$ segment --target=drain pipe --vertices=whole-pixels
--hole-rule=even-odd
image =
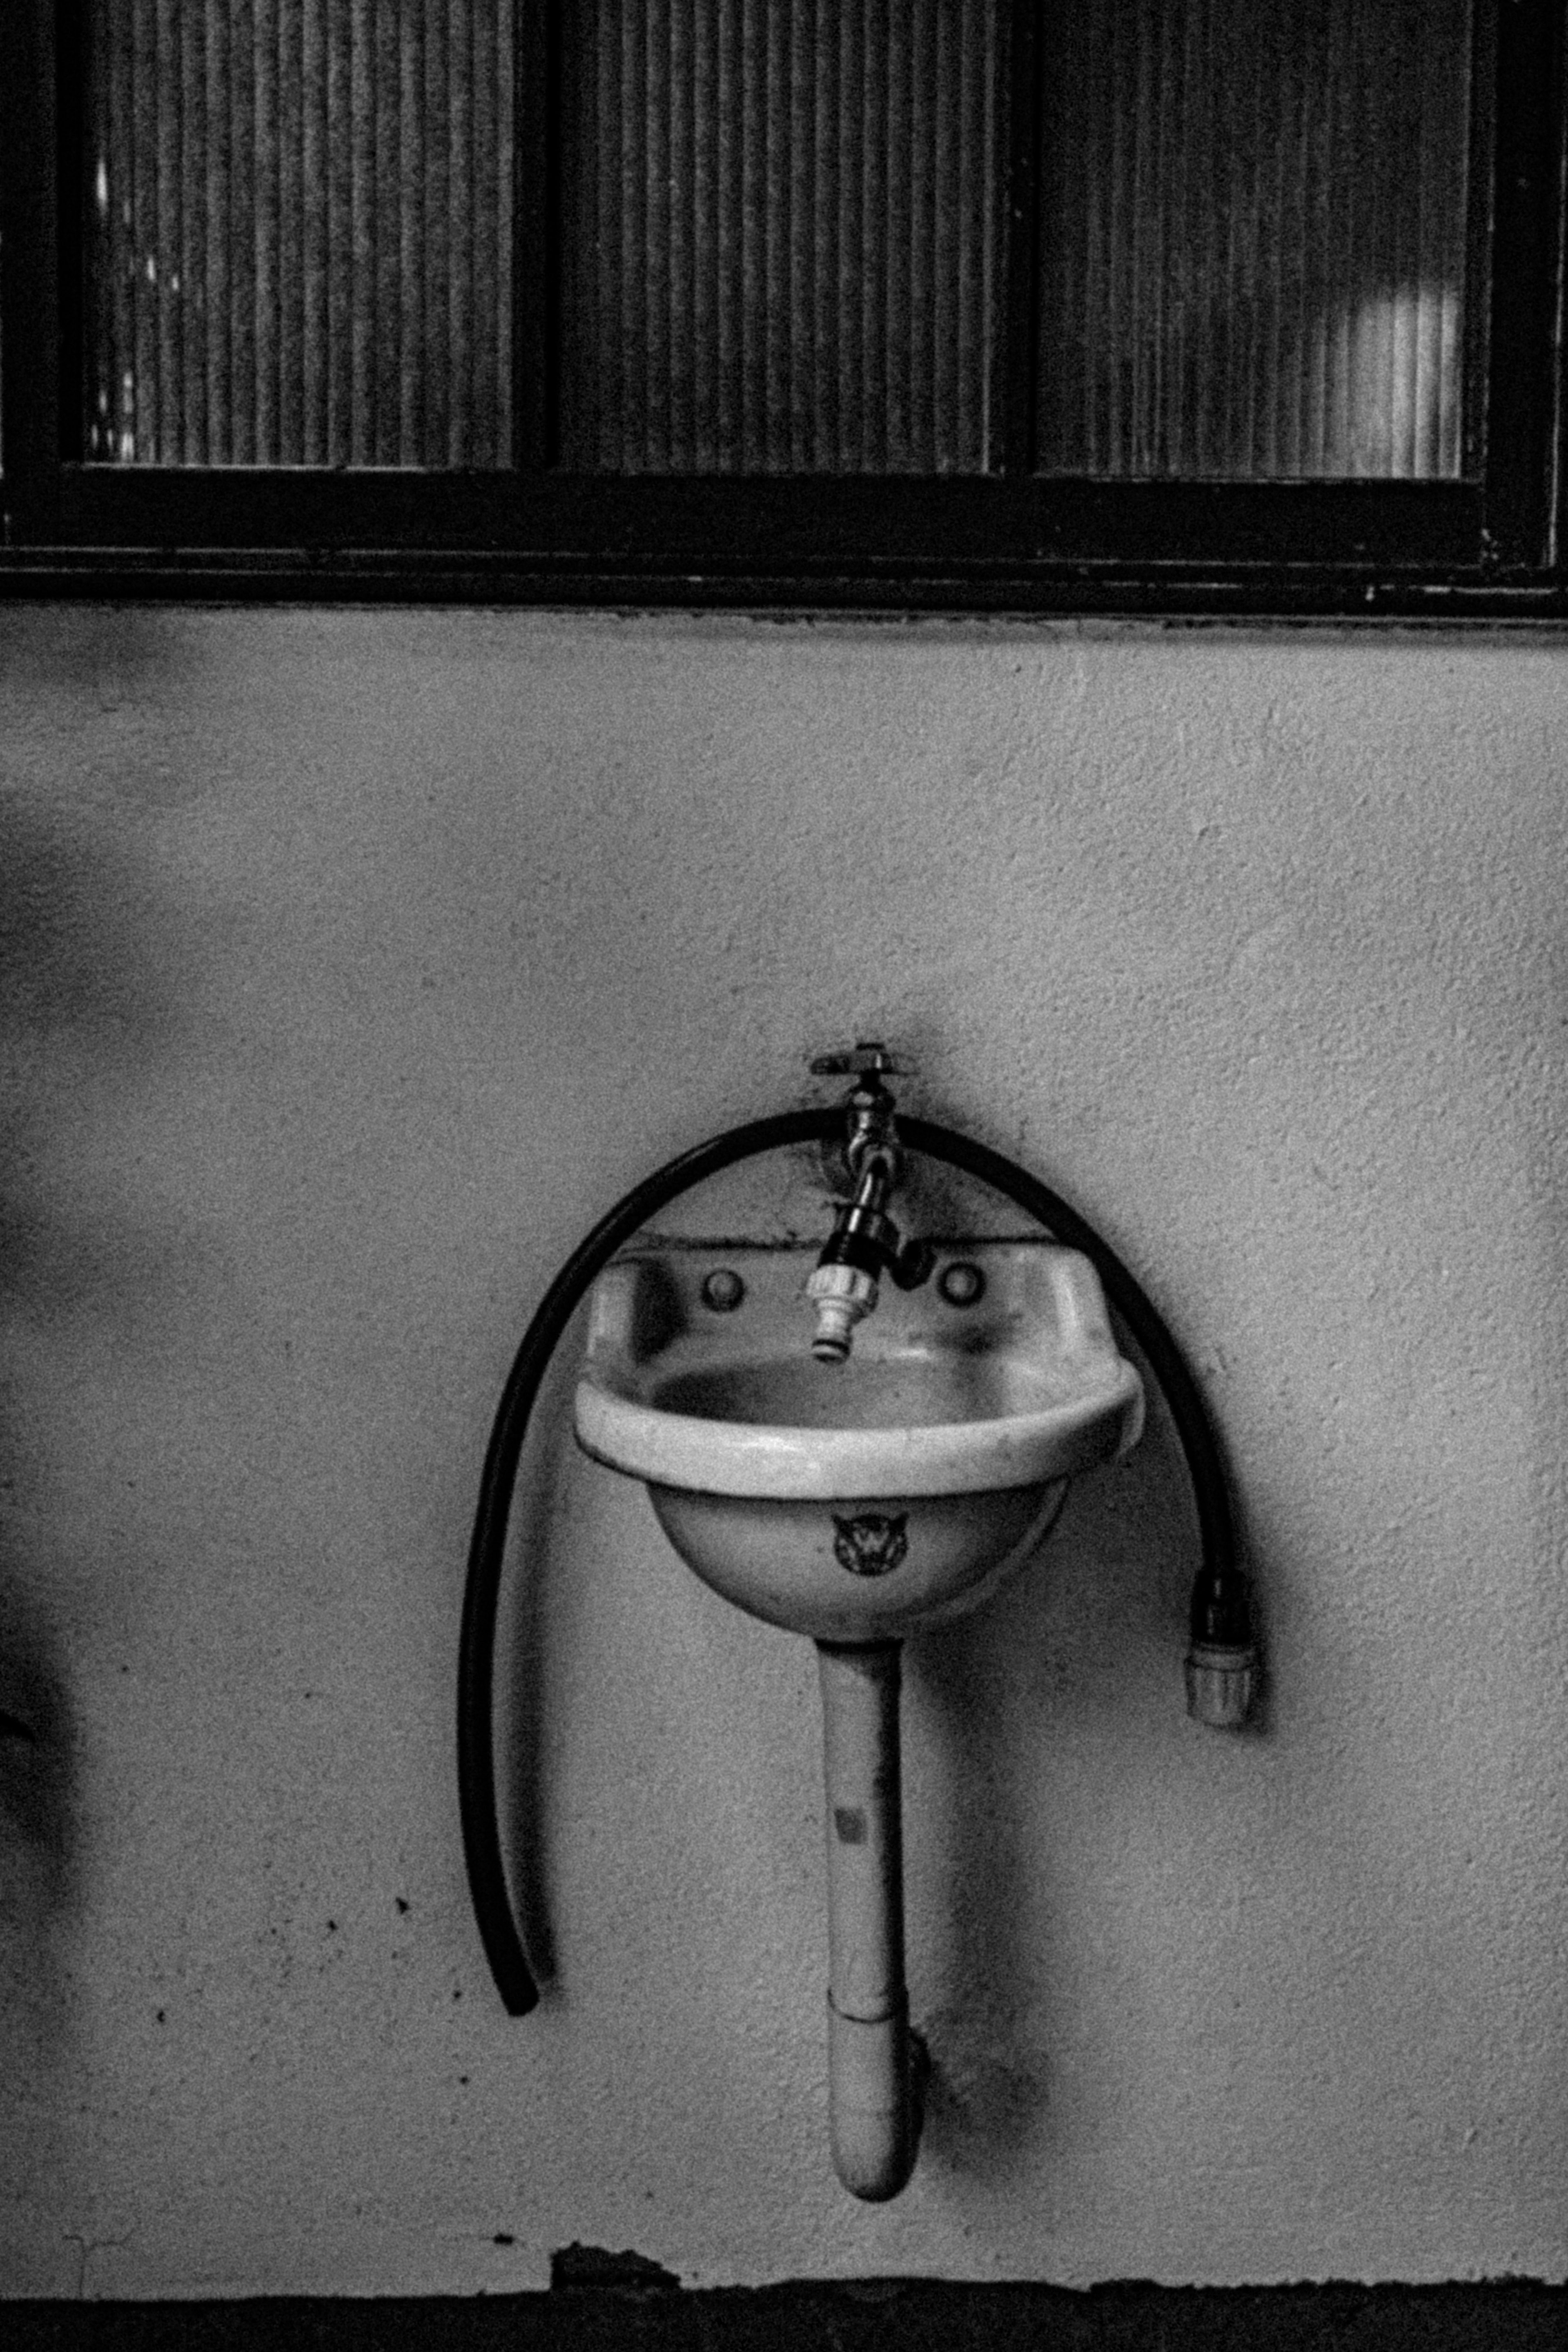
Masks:
[[[830,2135],[834,2164],[843,2186],[865,2201],[883,2201],[898,2195],[913,2171],[921,2128],[921,2090],[910,2035],[904,1968],[899,1708],[901,1644],[891,1641],[855,1645],[817,1643],[824,1726],[829,1945],[828,2033]]]
[[[459,1646],[458,1725],[458,1796],[467,1866],[476,1922],[497,1989],[509,2013],[525,2015],[538,2004],[539,1990],[519,1935],[502,1855],[494,1765],[493,1696],[496,1625],[512,1493],[530,1422],[546,1370],[574,1314],[605,1265],[649,1220],[684,1192],[742,1160],[774,1150],[834,1143],[842,1137],[842,1109],[834,1108],[782,1114],[730,1129],[667,1164],[635,1188],[592,1230],[557,1275],[527,1330],[505,1385],[487,1451],[470,1550]],[[1172,1335],[1140,1285],[1089,1224],[1058,1194],[998,1153],[936,1124],[901,1116],[900,1133],[906,1152],[925,1154],[987,1184],[1094,1264],[1110,1303],[1135,1340],[1168,1405],[1191,1480],[1204,1555],[1192,1598],[1193,1646],[1187,1666],[1189,1712],[1220,1727],[1237,1727],[1251,1704],[1257,1671],[1246,1580],[1236,1561],[1234,1529],[1222,1462],[1200,1392]],[[846,2029],[886,2024],[887,2020],[848,2017],[838,2029],[844,2051],[870,2049],[870,2039]],[[851,1876],[837,1899],[847,1920],[859,1917],[860,1881]],[[896,1658],[893,1675],[893,1820],[897,1817]],[[854,1845],[829,1833],[830,1906],[836,1851]]]

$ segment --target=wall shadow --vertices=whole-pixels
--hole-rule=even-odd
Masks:
[[[556,1953],[551,1921],[552,1887],[548,1845],[551,1664],[545,1646],[560,1625],[549,1584],[561,1546],[552,1538],[565,1502],[571,1455],[572,1400],[583,1349],[580,1309],[556,1349],[535,1402],[513,1498],[508,1534],[506,1580],[497,1627],[496,1682],[502,1719],[498,1773],[503,1845],[518,1927],[542,1999],[548,2000],[556,1976]]]
[[[33,782],[14,753],[0,803],[0,2007],[12,2055],[37,2063],[58,2053],[70,2036],[69,1926],[81,1908],[85,1822],[79,1731],[67,1629],[57,1596],[96,1580],[81,1561],[62,1559],[54,1433],[27,1368],[45,1351],[80,1351],[89,1363],[108,1325],[117,1344],[139,1324],[149,1291],[167,1284],[179,1244],[51,1183],[62,1128],[155,1065],[175,1028],[174,995],[190,961],[182,926],[163,898],[133,824],[94,772],[87,792]],[[89,634],[78,615],[65,657],[47,645],[34,668],[45,722],[74,716],[96,670]]]
[[[1050,1864],[1029,1819],[1037,1726],[1049,1717],[1095,1727],[1182,1706],[1188,1598],[1199,1552],[1184,1458],[1153,1385],[1145,1436],[1128,1463],[1077,1479],[1055,1530],[1006,1589],[974,1615],[906,1645],[906,1677],[938,1750],[936,1818],[921,1823],[935,1848],[931,1883],[943,1890],[937,1973],[954,1991],[949,2002],[918,2020],[930,2029],[932,2063],[925,2139],[932,2158],[949,2169],[994,2188],[1029,2173],[1050,2128],[1052,1990],[1070,1985],[1086,1962],[1057,1936],[1048,1893]]]

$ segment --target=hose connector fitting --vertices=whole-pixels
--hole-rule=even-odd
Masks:
[[[1191,1612],[1191,1644],[1185,1663],[1188,1714],[1209,1727],[1237,1731],[1244,1726],[1255,1700],[1258,1675],[1258,1654],[1253,1635],[1248,1589],[1245,1575],[1233,1565],[1205,1565],[1194,1583]]]
[[[849,1357],[855,1326],[875,1308],[879,1294],[877,1276],[860,1266],[845,1263],[822,1263],[812,1272],[806,1286],[806,1296],[816,1309],[816,1325],[811,1351],[819,1361],[840,1364]]]
[[[896,1135],[893,1097],[882,1079],[900,1067],[879,1042],[864,1040],[850,1052],[821,1056],[811,1065],[815,1075],[853,1075],[857,1082],[846,1104],[847,1131],[844,1158],[856,1189],[852,1199],[843,1203],[805,1291],[817,1315],[811,1351],[820,1362],[842,1364],[849,1358],[855,1326],[876,1308],[881,1276],[887,1275],[902,1289],[915,1288],[928,1279],[935,1265],[935,1251],[926,1241],[902,1237],[887,1213],[887,1204],[902,1173],[902,1156]]]

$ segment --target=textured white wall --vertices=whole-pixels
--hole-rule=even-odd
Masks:
[[[637,2247],[696,2283],[847,2273],[1213,2281],[1568,2273],[1564,1987],[1568,1265],[1564,1265],[1568,671],[1552,641],[336,613],[10,612],[0,617],[6,1373],[0,1700],[45,1729],[38,1751],[0,1750],[0,2276],[12,2293],[408,2292],[534,2285],[564,2242]],[[450,1725],[457,1614],[480,1454],[507,1360],[546,1281],[591,1222],[639,1175],[711,1130],[801,1099],[807,1051],[868,1031],[896,1037],[922,1065],[910,1104],[1012,1152],[1076,1198],[1141,1274],[1188,1346],[1231,1448],[1273,1672],[1263,1730],[1229,1742],[1184,1720],[1179,1678],[1192,1537],[1168,1445],[1078,1491],[1038,1573],[910,1659],[906,1718],[911,1989],[939,2066],[924,2158],[902,2200],[864,2210],[837,2190],[825,2151],[816,1700],[810,1650],[728,1612],[672,1561],[639,1493],[563,1454],[529,1501],[542,1575],[521,1718],[536,1782],[528,1865],[558,1970],[547,2005],[514,2023],[489,1990],[460,1874]]]

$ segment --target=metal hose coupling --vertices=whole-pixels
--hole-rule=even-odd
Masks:
[[[853,1075],[858,1081],[846,1104],[847,1129],[845,1159],[856,1188],[853,1199],[843,1205],[805,1289],[817,1317],[811,1351],[819,1361],[841,1364],[849,1357],[855,1326],[877,1307],[880,1277],[886,1273],[900,1288],[914,1288],[930,1277],[936,1255],[930,1243],[902,1237],[887,1213],[887,1203],[901,1175],[902,1158],[894,1126],[894,1098],[882,1080],[901,1067],[878,1041],[862,1041],[850,1052],[821,1056],[811,1065],[815,1075]]]

